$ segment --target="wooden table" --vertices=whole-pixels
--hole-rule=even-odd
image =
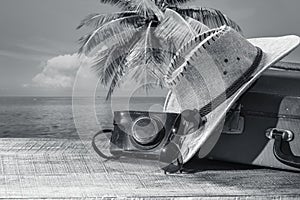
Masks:
[[[35,139],[0,139],[0,198],[78,198],[87,197],[91,198],[98,197],[114,197],[129,198],[142,197],[171,198],[176,197],[193,198],[198,197],[207,198],[212,197],[217,199],[222,198],[277,198],[300,198],[300,174],[291,172],[255,168],[218,162],[195,160],[189,163],[188,167],[197,171],[196,173],[185,174],[166,175],[160,170],[150,170],[139,164],[125,164],[121,162],[114,161],[104,162],[94,153],[88,149],[90,143],[77,140]]]

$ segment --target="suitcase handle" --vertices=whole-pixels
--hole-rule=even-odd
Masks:
[[[294,134],[292,131],[280,129],[272,128],[274,129],[268,129],[266,133],[266,136],[270,139],[275,139],[274,143],[273,152],[276,158],[281,162],[289,166],[295,167],[300,169],[300,156],[295,156],[291,150],[289,142],[291,142],[294,138]]]

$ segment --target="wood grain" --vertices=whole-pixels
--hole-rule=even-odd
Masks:
[[[144,198],[188,198],[194,198],[198,197],[219,199],[228,198],[291,198],[300,199],[300,174],[291,172],[252,168],[252,167],[209,161],[194,160],[188,164],[189,168],[197,171],[196,173],[168,175],[163,174],[160,170],[142,165],[140,160],[133,164],[125,161],[111,161],[105,162],[99,158],[89,148],[89,142],[82,142],[78,140],[29,139],[0,139],[0,198],[83,198],[108,197],[131,198],[139,197]]]

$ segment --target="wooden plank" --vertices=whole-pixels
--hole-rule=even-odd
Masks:
[[[258,198],[275,198],[284,197],[296,199],[300,197],[300,174],[291,172],[273,170],[269,169],[252,169],[246,166],[233,165],[217,162],[195,160],[189,164],[190,168],[198,169],[199,173],[185,174],[166,175],[156,168],[151,166],[145,166],[138,160],[135,164],[125,161],[112,161],[104,162],[93,153],[89,148],[89,142],[82,142],[78,140],[29,139],[0,139],[0,198],[56,198],[109,197],[154,197],[159,198],[182,197],[193,197],[234,198],[238,197],[245,198],[253,197]]]

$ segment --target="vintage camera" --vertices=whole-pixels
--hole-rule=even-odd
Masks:
[[[147,159],[161,159],[162,156],[171,157],[174,155],[168,155],[179,153],[180,144],[175,143],[172,147],[177,146],[175,152],[165,147],[171,147],[170,143],[174,142],[174,138],[177,136],[181,137],[193,132],[206,123],[206,118],[201,116],[198,110],[186,110],[181,113],[165,113],[153,112],[131,111],[119,111],[114,113],[114,130],[112,131],[110,153],[116,157],[123,156]]]
[[[162,168],[165,172],[174,173],[182,169],[183,163],[183,158],[181,154],[181,138],[184,137],[198,129],[206,123],[206,117],[201,116],[199,110],[186,110],[180,113],[162,113],[154,112],[132,111],[118,111],[114,113],[114,130],[106,129],[102,130],[95,134],[92,141],[92,146],[98,155],[106,159],[116,159],[120,157],[128,157],[154,160],[158,160],[160,163]],[[96,145],[96,136],[107,133],[111,133],[110,142],[111,144],[109,149],[112,156],[105,155]]]
[[[168,141],[173,133],[171,129],[174,129],[174,123],[180,114],[174,113],[143,112],[141,111],[118,111],[114,113],[114,129],[111,138],[111,142],[110,153],[117,157],[120,156],[125,156],[138,158],[151,159],[158,159],[160,152],[163,147]]]

